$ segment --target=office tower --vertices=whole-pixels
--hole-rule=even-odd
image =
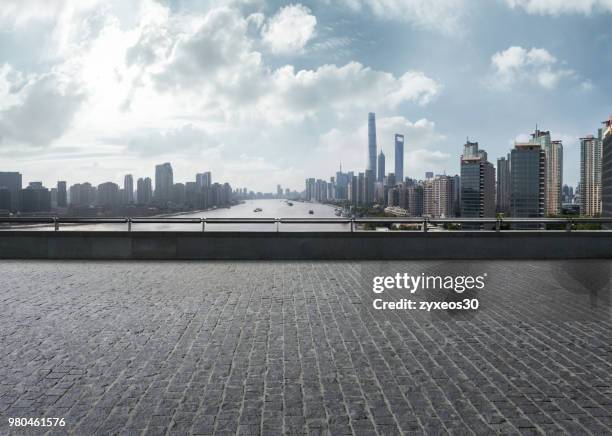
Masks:
[[[497,159],[497,190],[496,194],[497,204],[497,212],[502,213],[507,216],[510,211],[510,190],[511,186],[510,181],[510,156],[508,153],[507,157],[501,157]]]
[[[375,172],[370,170],[365,171],[364,181],[363,202],[365,206],[371,206],[374,202],[374,195],[375,181],[376,175],[375,177]]]
[[[155,199],[158,201],[163,202],[171,200],[173,183],[173,172],[172,167],[170,163],[164,163],[156,166],[155,181]]]
[[[314,199],[319,202],[326,202],[327,200],[327,195],[328,191],[327,182],[323,180],[319,179],[317,179],[315,183],[315,197]]]
[[[404,135],[395,134],[395,173],[396,179],[400,182],[404,182]]]
[[[469,151],[469,153],[464,153],[461,159],[461,217],[470,218],[486,218],[495,216],[495,170],[492,164],[486,158],[486,152],[478,149],[478,143],[470,143],[469,140],[464,149]],[[477,224],[476,228],[481,227]]]
[[[146,177],[147,178],[139,178],[137,182],[137,203],[141,205],[146,205],[150,203],[152,199],[152,182],[150,178]]]
[[[57,207],[59,208],[63,208],[67,207],[67,194],[66,181],[58,181],[57,186]]]
[[[433,179],[434,175],[434,173],[432,172],[426,172],[425,175],[426,180]]]
[[[550,216],[561,214],[561,198],[562,180],[563,158],[563,147],[561,141],[552,141],[551,136],[549,131],[540,131],[537,127],[535,131],[531,136],[531,143],[540,145],[544,151],[546,163],[546,174],[545,178],[546,182],[545,195],[545,213]]]
[[[130,173],[124,177],[124,203],[127,204],[132,204],[134,201],[134,196],[133,194],[134,190],[133,181],[133,177]]]
[[[21,190],[20,200],[21,210],[24,213],[30,213],[49,212],[51,209],[51,194],[49,190],[42,185],[42,182],[30,182],[27,188]]]
[[[468,159],[478,157],[479,150],[479,146],[478,142],[470,142],[468,137],[464,146],[464,150],[462,156],[462,158],[464,158]]]
[[[96,204],[103,207],[110,208],[116,208],[120,203],[119,186],[112,182],[107,182],[99,185],[98,186]]]
[[[336,173],[336,199],[341,200],[348,200],[348,193],[349,177],[348,173],[343,173],[340,167],[340,171]]]
[[[546,210],[545,204],[546,196],[546,155],[544,150],[541,145],[530,142],[526,143],[515,143],[515,148],[511,151],[510,158],[511,188],[510,206],[511,216],[518,218],[539,218],[544,217]]]
[[[211,172],[203,172],[205,173],[200,173],[196,174],[196,182],[199,188],[210,188],[212,184],[212,179]]]
[[[601,215],[602,207],[601,179],[602,175],[602,153],[603,131],[599,128],[598,137],[591,135],[580,139],[581,147],[580,176],[580,215],[595,216]]]
[[[376,181],[381,183],[384,181],[385,173],[385,156],[382,150],[381,151],[378,156],[377,181],[376,179]]]
[[[277,197],[279,197],[279,198],[283,196],[283,191],[281,185],[277,185]]]
[[[11,211],[16,211],[20,210],[20,202],[22,187],[22,175],[17,172],[0,172],[0,188],[4,188],[10,192]]]
[[[396,176],[395,178],[395,173],[389,173],[385,178],[385,185],[391,187],[396,185],[397,183]]]
[[[349,202],[353,205],[357,205],[358,201],[358,178],[351,173],[348,177],[349,180],[347,188],[347,198]]]
[[[453,205],[452,209],[453,209],[454,216],[460,216],[461,208],[461,179],[460,175],[454,175],[453,178]]]
[[[366,192],[365,183],[365,175],[363,172],[359,172],[357,178],[357,205],[361,205],[362,206],[366,203],[365,200],[365,190]]]
[[[376,152],[377,148],[376,125],[375,113],[369,113],[368,118],[368,163],[366,169],[371,171],[375,180],[376,178]]]
[[[608,218],[612,218],[612,115],[609,120],[604,122],[604,126],[602,130],[602,216]],[[612,229],[612,224],[607,224],[604,226],[608,229]]]

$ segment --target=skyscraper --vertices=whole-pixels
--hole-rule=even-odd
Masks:
[[[20,210],[20,202],[22,186],[22,175],[17,172],[0,172],[0,188],[4,187],[4,188],[10,192],[10,198],[11,208],[14,212]]]
[[[58,181],[57,186],[57,207],[62,208],[68,207],[67,206],[67,192],[66,181]]]
[[[507,157],[501,157],[497,159],[497,190],[496,194],[497,202],[497,212],[508,215],[510,211],[510,156],[509,153]]]
[[[580,176],[580,214],[590,216],[600,215],[602,210],[601,182],[603,129],[599,129],[598,138],[591,135],[580,139],[581,147]]]
[[[546,157],[544,149],[538,144],[530,142],[528,143],[515,143],[515,147],[511,152],[510,164],[511,178],[511,196],[510,207],[512,217],[523,218],[539,218],[544,217],[546,210],[545,205],[546,195]]]
[[[612,218],[612,115],[609,120],[604,122],[604,127],[602,130],[602,207],[602,216],[608,218]],[[607,224],[605,228],[612,229],[612,224]]]
[[[151,180],[148,176],[147,178],[139,178],[137,182],[137,203],[141,205],[145,205],[150,203],[152,199],[152,185]]]
[[[212,184],[212,179],[211,172],[203,172],[205,173],[200,173],[196,174],[196,182],[199,188],[210,188]]]
[[[377,181],[381,183],[385,182],[384,181],[385,173],[385,156],[382,150],[381,151],[378,156],[378,164]]]
[[[125,198],[123,199],[125,204],[130,204],[134,202],[134,194],[133,177],[130,173],[124,177],[124,196]]]
[[[427,215],[436,218],[446,218],[452,216],[453,196],[453,177],[443,175],[439,175],[429,179],[424,182],[423,197],[423,215]]]
[[[155,183],[155,199],[161,202],[170,201],[172,197],[173,179],[173,172],[172,167],[170,163],[164,163],[156,166]]]
[[[540,145],[545,154],[546,168],[546,173],[545,180],[546,185],[545,202],[545,213],[548,215],[557,215],[561,213],[561,209],[563,177],[562,173],[563,165],[563,147],[561,141],[552,141],[551,136],[549,131],[541,131],[537,129],[531,136],[531,143]]]
[[[461,216],[468,218],[483,218],[495,216],[495,170],[492,164],[486,158],[487,154],[482,150],[478,150],[478,143],[473,144],[468,141],[465,145],[464,153],[461,159]]]
[[[404,182],[404,135],[395,134],[395,171],[396,179],[400,182]]]
[[[108,182],[98,185],[96,204],[100,206],[109,208],[113,208],[117,207],[120,203],[119,186],[112,182]]]
[[[372,171],[372,175],[376,181],[376,152],[377,148],[376,125],[375,113],[369,113],[368,118],[368,163],[366,169]]]

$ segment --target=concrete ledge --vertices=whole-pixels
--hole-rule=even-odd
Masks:
[[[598,231],[570,232],[555,231],[541,232],[426,232],[320,232],[285,232],[275,233],[253,232],[139,232],[45,231],[0,231],[0,259],[161,259],[242,260],[332,260],[355,259],[371,260],[428,259],[612,259],[612,232]]]

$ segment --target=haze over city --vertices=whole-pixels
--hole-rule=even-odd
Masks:
[[[611,5],[606,1],[480,0],[404,0],[311,1],[299,3],[264,1],[187,1],[81,2],[53,1],[43,9],[35,2],[7,1],[0,11],[0,157],[5,171],[22,171],[25,180],[39,180],[52,187],[58,180],[121,183],[125,174],[150,177],[155,164],[171,160],[181,183],[202,170],[212,170],[219,179],[260,191],[274,191],[277,184],[302,190],[305,177],[329,177],[341,163],[345,169],[363,170],[366,165],[367,111],[378,113],[378,148],[393,162],[395,132],[405,135],[405,175],[421,179],[426,171],[451,174],[459,173],[459,155],[467,137],[482,144],[492,160],[506,154],[515,140],[525,140],[538,124],[564,143],[564,183],[575,186],[579,179],[579,138],[594,133],[610,112],[612,52]]]

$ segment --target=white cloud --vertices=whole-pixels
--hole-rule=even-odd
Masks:
[[[556,88],[561,80],[565,78],[575,76],[575,72],[569,69],[563,68],[555,57],[545,49],[537,48],[526,49],[519,46],[512,46],[505,50],[494,54],[490,60],[495,72],[492,85],[497,86],[505,87],[517,82],[535,83],[544,88],[548,89],[552,89]]]
[[[424,28],[442,31],[442,32],[453,33],[460,31],[462,19],[465,13],[466,5],[466,0],[340,0],[343,4],[356,11],[365,10],[380,19],[397,21],[409,23]],[[326,0],[328,3],[332,0]]]
[[[597,12],[612,12],[612,0],[506,0],[506,2],[512,9],[521,8],[531,14],[551,15],[570,14],[581,14],[588,15]]]
[[[261,33],[263,41],[270,49],[273,53],[282,54],[291,54],[300,53],[306,45],[315,35],[315,31],[317,20],[315,16],[311,14],[308,8],[300,4],[296,4],[281,8],[264,26]]]

